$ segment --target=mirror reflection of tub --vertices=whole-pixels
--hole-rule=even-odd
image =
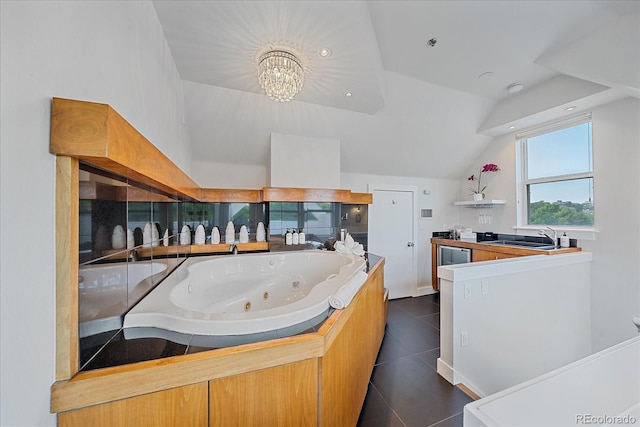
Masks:
[[[79,334],[80,338],[106,331],[115,330],[122,327],[122,315],[145,295],[177,265],[177,259],[161,259],[152,261],[124,262],[80,266],[79,273],[78,307],[79,313]]]

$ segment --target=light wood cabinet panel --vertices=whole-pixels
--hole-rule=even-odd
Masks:
[[[317,358],[303,361],[210,381],[210,427],[274,426],[293,427],[316,426],[317,407],[318,371]]]
[[[472,252],[472,262],[476,262],[492,260],[504,259],[508,258],[519,257],[520,255],[509,254],[502,252],[498,252],[474,249]]]
[[[207,382],[195,384],[143,395],[58,414],[58,426],[63,427],[111,427],[115,426],[132,427],[153,427],[176,426],[205,427],[208,421],[208,397]]]
[[[332,333],[327,335],[328,348],[320,361],[320,371],[321,383],[319,425],[324,427],[343,426],[356,426],[367,391],[368,384],[384,333],[386,320],[385,315],[383,268],[379,268],[369,274],[371,283],[361,291],[331,327]],[[348,323],[340,324],[343,317],[348,319]]]
[[[79,370],[78,311],[78,304],[79,222],[79,186],[78,182],[79,170],[79,163],[77,159],[58,155],[56,159],[56,204],[55,208],[56,240],[56,381],[64,381],[72,377]]]

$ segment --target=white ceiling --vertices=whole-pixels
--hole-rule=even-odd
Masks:
[[[179,1],[157,0],[154,5],[182,79],[185,83],[185,94],[194,160],[255,164],[266,164],[270,131],[340,139],[343,145],[342,171],[450,178],[467,166],[492,137],[506,132],[506,124],[526,125],[549,117],[553,106],[541,102],[536,110],[519,107],[516,116],[501,111],[515,102],[513,98],[530,99],[534,90],[559,82],[558,77],[570,78],[586,92],[565,97],[567,102],[583,100],[582,108],[626,96],[640,96],[640,31],[637,27],[640,1],[212,1]],[[301,52],[308,71],[303,89],[290,104],[275,104],[264,95],[257,82],[256,53],[267,46],[290,46]],[[452,139],[464,141],[455,147],[466,152],[446,167],[425,159],[442,155],[452,148]],[[384,149],[392,138],[396,148],[408,150],[393,167]],[[515,81],[525,85],[522,92],[512,95],[505,88]],[[598,40],[621,40],[623,46],[598,46]],[[597,40],[590,53],[583,47],[590,36]],[[329,58],[321,58],[317,51],[326,47],[333,52]],[[372,133],[372,123],[386,125]],[[427,40],[437,38],[435,47],[428,47]],[[619,24],[626,15],[630,24]],[[454,130],[460,120],[466,125]],[[354,94],[349,98],[343,95],[348,91]],[[604,62],[609,68],[597,67]],[[489,71],[489,77],[478,77]]]

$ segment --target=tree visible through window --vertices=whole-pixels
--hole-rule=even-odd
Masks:
[[[593,169],[591,127],[590,117],[583,117],[568,122],[556,124],[541,130],[518,136],[521,156],[521,200],[526,202],[523,214],[526,224],[537,225],[594,226],[593,185]]]

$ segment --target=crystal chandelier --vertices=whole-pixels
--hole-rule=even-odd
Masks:
[[[280,50],[273,50],[261,55],[258,62],[258,71],[259,83],[269,97],[273,100],[279,102],[286,102],[291,100],[302,88],[304,81],[304,71],[300,61],[296,56],[286,51]]]

